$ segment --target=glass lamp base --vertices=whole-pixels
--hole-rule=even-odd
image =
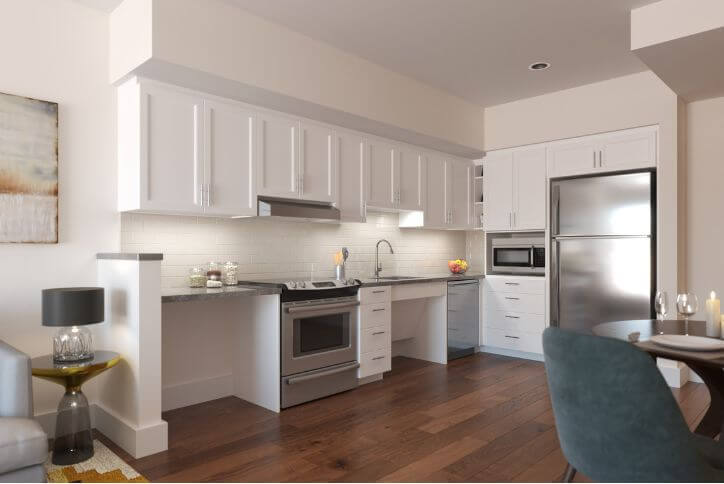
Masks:
[[[81,361],[93,358],[92,335],[88,328],[81,326],[72,326],[70,327],[61,327],[53,337],[53,358],[55,362],[74,362]]]
[[[79,389],[67,389],[58,407],[52,462],[57,465],[69,465],[81,462],[91,458],[94,454],[89,408],[87,399]]]

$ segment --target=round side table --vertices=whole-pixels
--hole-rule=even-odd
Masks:
[[[68,465],[78,463],[91,458],[94,454],[89,408],[87,399],[81,390],[81,386],[84,382],[114,366],[120,361],[120,356],[117,352],[105,351],[94,351],[94,358],[77,362],[54,363],[52,354],[31,359],[32,375],[65,386],[65,393],[58,406],[52,462],[57,465]]]

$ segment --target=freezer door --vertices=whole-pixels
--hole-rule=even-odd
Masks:
[[[551,313],[551,323],[565,329],[588,331],[595,325],[605,322],[634,319],[648,319],[652,317],[651,239],[647,237],[631,238],[602,238],[558,239],[554,241]]]
[[[651,235],[652,199],[652,172],[592,177],[555,181],[551,185],[551,215],[552,235],[575,236],[620,235]]]

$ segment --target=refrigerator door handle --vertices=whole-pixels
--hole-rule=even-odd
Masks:
[[[552,185],[552,197],[551,226],[553,235],[558,235],[560,231],[559,223],[560,213],[560,185]]]
[[[560,283],[559,250],[559,242],[556,240],[552,240],[551,261],[551,295],[550,318],[550,326],[559,327],[559,301]]]

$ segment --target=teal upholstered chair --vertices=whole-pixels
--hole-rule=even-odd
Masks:
[[[593,480],[601,482],[619,482],[724,481],[724,444],[690,432],[674,398],[651,357],[627,342],[552,328],[547,328],[542,336],[547,377],[560,445],[569,464],[563,480],[570,481],[578,470]]]

